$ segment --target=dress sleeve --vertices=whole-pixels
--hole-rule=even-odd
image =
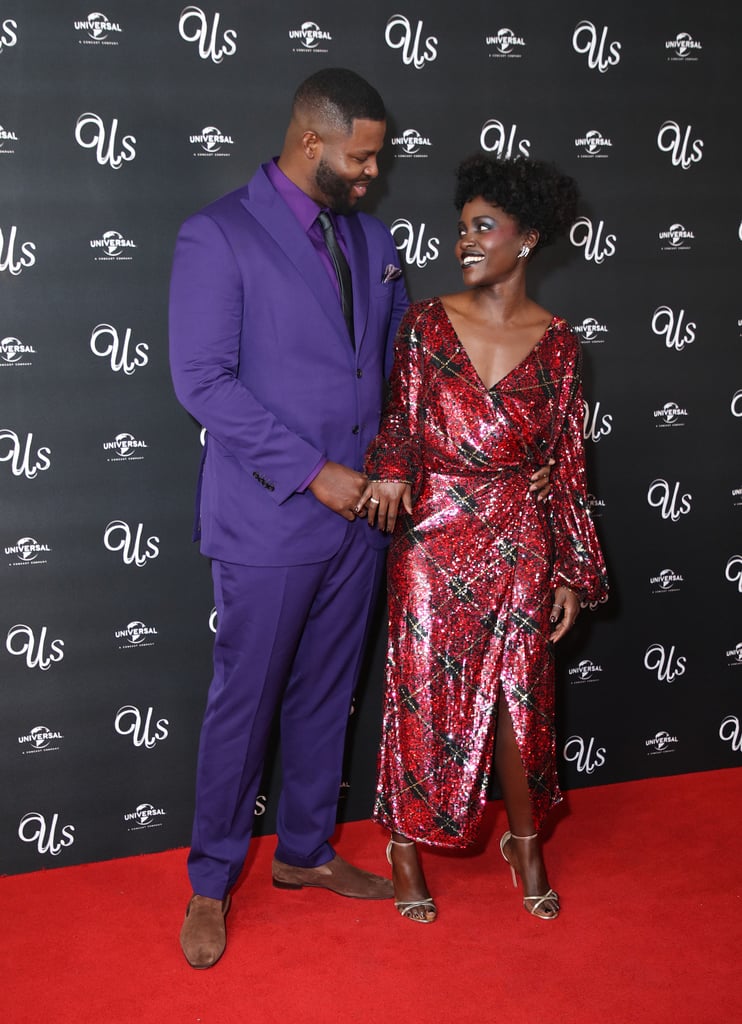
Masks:
[[[423,350],[421,310],[413,305],[402,319],[395,339],[393,368],[391,372],[389,396],[383,413],[379,432],[366,452],[365,469],[370,479],[410,483],[414,486],[419,477],[421,466],[419,433],[421,396],[423,388],[422,357]]]
[[[601,602],[607,600],[608,584],[604,560],[590,512],[587,494],[583,431],[584,410],[581,377],[581,352],[578,341],[574,338],[574,347],[569,366],[565,370],[560,390],[558,423],[562,424],[557,437],[553,455],[556,461],[551,476],[550,514],[555,542],[555,559],[551,581],[554,588],[563,585],[576,592],[582,602]]]

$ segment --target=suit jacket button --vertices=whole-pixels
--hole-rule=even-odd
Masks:
[[[359,435],[360,429],[359,425],[355,425],[352,429],[352,433],[355,435]]]
[[[363,372],[361,368],[356,369],[356,375],[359,379],[363,377]]]

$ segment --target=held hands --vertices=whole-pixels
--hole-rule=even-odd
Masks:
[[[556,587],[550,620],[553,631],[549,637],[549,642],[556,643],[572,628],[580,610],[580,602],[578,596],[571,590],[564,586]]]
[[[537,495],[536,499],[539,503],[549,496],[551,488],[550,478],[551,468],[555,463],[555,459],[550,459],[547,465],[539,468],[530,478],[531,483],[529,489],[529,493],[534,493]]]
[[[338,463],[328,460],[308,488],[315,498],[348,521],[368,516],[369,525],[390,533],[394,530],[398,516],[400,501],[409,514],[412,510],[411,486],[407,483],[397,482],[369,481],[364,474]],[[547,465],[539,468],[530,478],[529,493],[535,493],[538,502],[547,498],[551,490],[550,477],[551,468],[555,463],[552,458]],[[575,616],[559,635],[567,631],[576,616],[576,611]]]
[[[360,506],[367,512],[369,526],[377,526],[379,530],[390,533],[394,530],[398,515],[400,502],[408,513],[412,512],[411,484],[404,482],[376,481],[368,481],[366,488],[362,494]]]
[[[367,488],[368,478],[363,474],[336,462],[327,461],[308,488],[317,500],[347,520],[354,521],[356,517],[364,517],[367,511],[363,507],[362,496]]]

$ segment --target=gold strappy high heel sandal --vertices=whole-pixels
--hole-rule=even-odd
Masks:
[[[414,901],[401,901],[395,900],[394,904],[401,916],[407,919],[421,923],[433,923],[437,916],[437,908],[432,897]],[[414,841],[400,842],[390,839],[386,849],[387,860],[392,866],[392,846],[415,846]],[[418,908],[424,908],[425,916],[413,916],[413,912]]]
[[[556,918],[560,911],[558,894],[551,887],[546,894],[540,895],[528,895],[523,897],[523,904],[526,911],[532,915],[545,920],[551,920]],[[500,843],[501,854],[510,867],[512,876],[513,886],[517,888],[517,873],[515,868],[505,852],[505,847],[511,838],[522,841],[537,839],[537,834],[526,836],[515,836],[508,830],[501,838]],[[551,909],[543,905],[547,903],[551,903]]]

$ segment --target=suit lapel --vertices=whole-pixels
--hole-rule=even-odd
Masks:
[[[318,304],[347,347],[349,341],[342,311],[332,284],[309,239],[291,212],[275,191],[261,168],[249,184],[249,195],[240,200],[250,214],[265,230],[301,275]]]
[[[342,230],[350,251],[352,271],[354,328],[356,349],[359,349],[363,342],[369,311],[369,265],[367,240],[360,220],[357,214],[342,218]]]

